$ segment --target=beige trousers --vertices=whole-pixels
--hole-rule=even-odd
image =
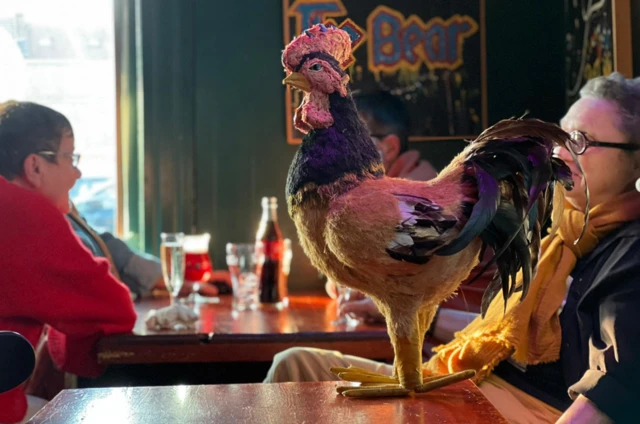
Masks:
[[[394,368],[390,365],[354,356],[346,355],[336,351],[307,348],[292,348],[277,354],[270,369],[264,381],[266,383],[324,381],[337,381],[337,377],[329,371],[329,367],[346,367],[351,365],[390,376]],[[560,417],[561,412],[511,385],[497,376],[492,375],[478,386],[488,400],[512,423],[523,424],[554,423]]]

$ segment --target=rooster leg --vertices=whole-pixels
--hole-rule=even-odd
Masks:
[[[409,325],[405,324],[405,328],[409,326],[409,330],[400,332],[398,323],[393,327],[388,324],[388,331],[395,349],[395,359],[394,363],[395,373],[402,387],[413,391],[418,386],[422,384],[422,348],[426,331],[436,311],[423,307],[411,321]],[[393,320],[389,321],[390,322],[400,323],[402,318]]]
[[[388,331],[392,343],[394,347],[395,357],[394,365],[395,373],[394,377],[383,376],[376,373],[358,369],[350,371],[354,368],[340,369],[331,369],[344,381],[355,381],[365,384],[376,384],[357,387],[339,387],[338,392],[349,397],[386,397],[405,396],[412,392],[414,388],[422,384],[422,371],[421,367],[422,351],[422,343],[425,335],[421,330],[425,318],[423,313],[419,313],[414,317],[407,320],[406,312],[402,311],[400,318],[405,325],[402,329],[392,311],[385,308],[381,308],[387,319]]]
[[[410,325],[411,329],[398,335],[399,327],[393,324],[387,326],[395,353],[395,360],[394,364],[395,376],[391,377],[355,367],[341,368],[335,367],[330,370],[344,381],[361,383],[360,387],[350,386],[337,387],[337,392],[348,397],[366,398],[371,397],[389,397],[408,396],[411,392],[418,393],[423,393],[461,381],[475,375],[475,371],[465,371],[444,376],[434,376],[425,378],[423,385],[422,366],[422,347],[426,331],[432,320],[436,308],[423,308],[417,314],[416,319],[412,320]],[[399,322],[387,317],[387,323]]]
[[[466,370],[447,375],[443,375],[424,377],[423,378],[422,384],[417,385],[413,390],[417,393],[424,393],[462,381],[471,378],[475,376],[475,370]],[[435,309],[427,308],[423,308],[419,313],[419,333],[421,336],[420,345],[422,347],[427,330],[430,326],[435,314]]]

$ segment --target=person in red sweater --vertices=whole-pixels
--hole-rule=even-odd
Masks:
[[[81,174],[76,167],[78,155],[74,153],[74,138],[71,123],[61,114],[44,106],[25,102],[12,102],[0,106],[0,275],[0,330],[16,331],[26,337],[32,345],[37,346],[46,326],[49,353],[58,367],[67,372],[87,377],[98,376],[103,369],[97,362],[95,347],[97,341],[104,335],[130,332],[133,328],[136,318],[128,289],[110,274],[108,261],[95,257],[83,246],[72,230],[64,215],[69,212],[69,191]],[[26,418],[28,404],[23,385],[0,395],[0,423],[16,423]]]

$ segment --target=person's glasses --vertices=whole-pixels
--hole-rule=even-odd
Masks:
[[[38,152],[38,155],[53,157],[58,157],[56,156],[61,155],[68,158],[72,160],[72,166],[77,168],[78,167],[81,156],[80,154],[72,153],[55,152],[51,151],[41,151],[43,152]]]
[[[598,147],[615,148],[630,151],[635,151],[640,149],[640,145],[627,143],[616,143],[590,140],[584,132],[580,131],[572,131],[570,134],[570,145],[575,154],[580,155],[586,151],[588,147]]]

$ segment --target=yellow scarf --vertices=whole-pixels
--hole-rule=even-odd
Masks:
[[[558,311],[566,295],[567,280],[574,268],[578,259],[592,251],[603,237],[623,223],[640,218],[640,194],[634,191],[620,196],[614,200],[594,207],[590,212],[590,221],[585,235],[578,244],[574,245],[582,230],[584,223],[584,213],[566,206],[558,233],[543,238],[541,249],[541,256],[537,273],[531,284],[527,297],[521,302],[517,293],[508,300],[505,315],[502,295],[498,294],[489,306],[485,319],[478,317],[463,330],[455,334],[454,341],[434,349],[435,355],[424,365],[426,373],[449,373],[473,368],[478,372],[474,381],[479,382],[491,373],[494,367],[511,356],[518,362],[530,365],[555,361],[559,358],[561,343],[561,332]],[[521,283],[522,274],[517,276]]]

